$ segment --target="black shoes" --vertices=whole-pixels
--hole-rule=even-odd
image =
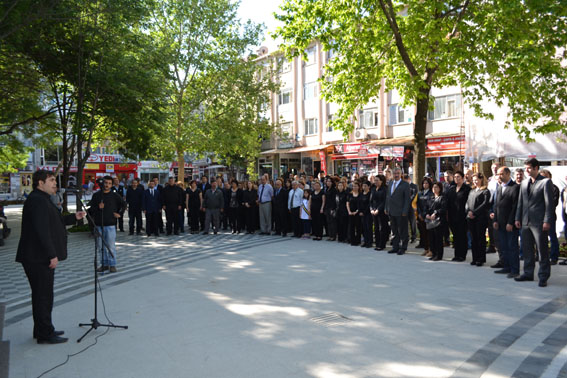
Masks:
[[[515,278],[519,277],[519,274],[515,273],[509,273],[506,277],[510,279],[511,278]]]
[[[397,252],[397,255],[404,255],[405,253],[405,251],[401,250]]]
[[[550,263],[550,265],[557,265],[558,264],[558,260],[551,260]]]
[[[440,257],[436,257],[431,261],[439,261],[444,260]]]
[[[539,287],[546,287],[547,285],[547,281],[543,280],[540,280],[538,284]]]
[[[476,262],[476,266],[479,267],[483,266],[484,263],[482,262]]]
[[[66,338],[54,335],[54,336],[51,337],[46,339],[37,339],[37,343],[40,344],[57,344],[64,343],[68,341],[68,338]]]
[[[202,232],[202,235],[207,235],[210,233],[206,232]]]
[[[60,336],[64,335],[64,331],[59,331],[55,330],[53,334],[53,336]],[[36,339],[39,337],[34,333],[33,338]]]
[[[494,271],[494,273],[499,274],[507,274],[511,272],[509,269],[502,269]]]
[[[496,264],[492,265],[491,264],[491,268],[497,269],[498,268],[504,268],[504,267],[499,260]]]
[[[523,275],[520,276],[515,278],[515,281],[519,282],[528,281],[532,281],[534,280],[533,277],[530,277]]]
[[[389,250],[388,253],[391,254],[398,253],[398,250]]]

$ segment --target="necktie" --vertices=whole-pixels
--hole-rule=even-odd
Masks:
[[[294,197],[296,189],[293,189],[293,191],[291,201],[290,207],[293,208],[294,206],[293,207],[294,203]]]
[[[261,191],[259,201],[260,199],[260,203],[262,203],[262,199],[264,190],[265,189],[265,185],[262,185],[262,189]]]
[[[397,181],[394,181],[392,187],[391,195],[392,194],[393,194],[397,186]]]
[[[153,198],[154,195],[154,191],[155,190],[151,189],[151,194]]]

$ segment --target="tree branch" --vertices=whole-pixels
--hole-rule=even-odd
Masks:
[[[6,128],[6,130],[4,130],[0,131],[0,135],[6,135],[10,134],[15,131],[15,129],[19,127],[20,126],[27,124],[31,122],[35,122],[40,121],[46,118],[52,114],[56,111],[56,107],[54,106],[48,110],[43,114],[39,116],[34,116],[18,122],[13,123],[9,125],[0,125],[0,128]]]

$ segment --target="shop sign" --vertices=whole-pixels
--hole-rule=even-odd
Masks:
[[[86,164],[85,167],[86,170],[98,170],[99,168],[99,164]]]
[[[112,163],[115,162],[119,162],[123,160],[122,155],[114,154],[91,154],[87,160],[87,162],[95,162],[104,163],[108,162]]]
[[[177,161],[173,161],[171,165],[169,170],[178,168],[179,165]],[[193,165],[190,163],[184,162],[184,169],[193,168]]]
[[[45,165],[43,166],[39,166],[38,165],[37,170],[47,170],[51,171],[56,172],[58,167],[57,165]],[[70,169],[70,172],[77,172],[77,168],[76,166],[72,166]],[[62,167],[60,170],[60,173],[62,173]]]
[[[368,149],[365,147],[361,147],[358,151],[359,156],[362,157],[367,157],[368,155]]]
[[[394,146],[393,149],[393,156],[396,158],[403,158],[404,154],[404,146]]]
[[[109,173],[114,173],[114,165],[112,164],[106,164],[106,172]]]
[[[319,155],[321,163],[321,169],[326,176],[327,174],[326,159],[325,152],[324,150],[320,150],[319,153]]]
[[[363,143],[353,143],[349,144],[339,144],[334,146],[335,148],[335,153],[341,154],[358,153],[360,149],[363,145]]]
[[[456,156],[460,156],[464,152],[465,146],[465,138],[462,134],[461,136],[445,137],[428,139],[426,147],[426,157],[435,157]]]
[[[165,163],[161,163],[157,161],[141,161],[137,163],[138,168],[141,169],[162,169],[164,170],[168,168],[167,164]]]
[[[280,141],[278,144],[278,148],[281,149],[292,148],[294,147],[294,143],[290,141]]]

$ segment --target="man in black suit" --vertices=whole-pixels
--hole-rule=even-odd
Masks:
[[[287,206],[288,200],[288,191],[283,187],[283,183],[281,179],[276,179],[275,186],[273,202],[273,208],[275,220],[275,234],[278,235],[286,236],[289,229],[288,221],[288,210]]]
[[[409,225],[411,232],[411,238],[410,243],[414,243],[417,237],[416,214],[416,208],[414,209],[412,205],[419,191],[417,185],[411,182],[411,178],[408,174],[404,174],[403,179],[409,184],[410,198],[410,204],[408,216]]]
[[[157,222],[159,230],[160,233],[164,233],[164,227],[162,213],[161,207],[159,211],[157,214]],[[160,198],[161,196],[164,188],[163,187],[159,182],[159,178],[158,177],[154,177],[153,179],[154,183],[154,190],[156,190],[161,193],[160,194]]]
[[[203,175],[198,186],[202,193],[204,199],[205,193],[206,195],[207,190],[211,189],[211,185],[208,182],[208,177]],[[200,212],[200,218],[199,216],[200,224],[200,229],[202,232],[205,228],[205,212],[204,210]]]
[[[142,206],[144,194],[144,190],[142,186],[139,185],[139,179],[135,178],[132,182],[132,184],[127,190],[126,197],[126,201],[128,205],[129,225],[129,235],[133,235],[134,231],[134,223],[136,226],[136,231],[137,235],[141,235],[142,227]]]
[[[175,235],[179,235],[179,229],[180,225],[179,212],[182,208],[185,198],[185,192],[180,187],[176,185],[175,178],[171,175],[168,180],[168,185],[163,189],[161,194],[163,210],[166,212],[166,230],[168,236],[172,234],[172,230]]]
[[[50,196],[56,193],[57,187],[55,176],[51,171],[40,170],[35,172],[32,177],[32,184],[33,190],[24,203],[23,212],[21,234],[15,261],[21,263],[27,276],[32,293],[32,308],[34,324],[33,337],[37,339],[38,344],[54,344],[66,342],[67,338],[61,337],[64,331],[55,331],[52,320],[54,272],[59,262],[67,258],[67,234],[66,225],[71,225],[85,216],[85,212],[80,211],[75,214],[63,216],[51,201]]]
[[[161,211],[162,206],[161,193],[155,189],[155,182],[151,180],[148,184],[148,189],[144,193],[142,208],[146,216],[146,232],[149,238],[153,233],[156,237],[159,236],[158,223],[158,218]]]
[[[393,179],[387,187],[387,194],[385,210],[388,216],[389,214],[392,231],[394,236],[392,240],[392,249],[387,253],[396,253],[399,255],[403,255],[407,249],[409,239],[408,230],[408,221],[407,217],[411,205],[410,200],[410,192],[409,184],[401,179],[402,172],[400,168],[395,168],[393,174]]]
[[[551,180],[543,177],[539,172],[539,161],[533,157],[525,161],[526,174],[530,177],[523,181],[521,185],[515,219],[515,224],[517,228],[521,228],[521,233],[522,247],[524,259],[524,274],[514,279],[517,281],[533,281],[535,265],[534,244],[536,245],[540,255],[539,264],[540,265],[538,274],[540,287],[545,287],[550,276],[550,263],[549,258],[548,235],[553,217],[553,189]]]
[[[493,207],[493,228],[498,234],[498,246],[502,256],[501,261],[502,269],[494,271],[495,273],[508,274],[507,278],[515,278],[519,276],[519,271],[520,265],[519,254],[518,235],[519,231],[515,226],[515,218],[520,186],[512,179],[510,168],[503,166],[498,169],[497,173],[501,182],[496,189]]]

